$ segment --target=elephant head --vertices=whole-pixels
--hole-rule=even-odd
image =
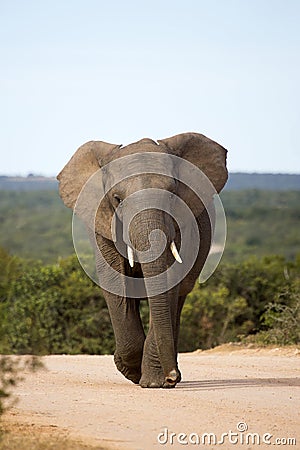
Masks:
[[[97,172],[101,175],[91,183],[93,193],[98,188],[105,193],[98,204],[94,222],[94,231],[106,260],[127,278],[134,278],[136,287],[139,281],[143,283],[145,296],[149,298],[152,325],[159,358],[163,371],[165,384],[174,385],[178,380],[174,339],[175,319],[177,312],[173,312],[170,303],[180,295],[180,283],[176,281],[170,284],[170,280],[165,273],[166,269],[182,262],[183,249],[181,245],[182,233],[174,219],[179,215],[187,234],[192,236],[187,211],[191,211],[198,225],[198,220],[215,192],[220,192],[227,180],[226,157],[227,151],[221,146],[203,135],[196,133],[184,133],[156,142],[150,139],[144,139],[124,147],[100,141],[91,141],[80,147],[58,176],[60,195],[66,206],[74,209],[78,198],[86,184]],[[195,193],[195,189],[187,186],[182,180],[192,176],[193,168],[197,168],[210,180],[212,188],[206,186],[201,197]],[[77,213],[84,215],[89,214],[91,206],[90,193],[86,201],[82,201]],[[106,291],[106,297],[109,305],[116,298]],[[114,284],[114,275],[108,283]],[[117,339],[117,324],[114,328]],[[196,248],[195,261],[199,252]],[[190,249],[185,249],[187,256]],[[190,245],[195,246],[190,240]]]
[[[180,166],[175,168],[172,160],[164,159],[165,163],[173,167],[164,167],[164,173],[171,178],[160,182],[159,177],[147,174],[147,167],[144,166],[143,157],[144,152],[171,154],[190,162],[201,170],[210,180],[217,192],[220,192],[227,180],[226,157],[227,151],[221,146],[203,135],[195,133],[183,133],[178,135],[158,141],[158,143],[150,139],[143,139],[125,147],[100,141],[90,141],[80,147],[57,177],[59,181],[59,189],[60,195],[66,206],[74,209],[78,197],[85,184],[95,172],[104,167],[109,163],[122,157],[135,154],[142,156],[134,162],[142,171],[137,180],[121,182],[103,200],[96,216],[95,231],[106,238],[115,241],[116,237],[112,230],[112,220],[118,203],[137,190],[148,186],[166,189],[174,193],[188,203],[196,216],[200,214],[203,209],[203,204],[190,190],[173,178],[173,172],[180,170]],[[112,170],[123,172],[125,177],[127,169],[124,160],[119,164],[115,164]],[[114,173],[108,173],[106,177],[114,177]],[[102,182],[106,182],[102,174]],[[158,160],[153,163],[159,165]],[[180,179],[178,173],[176,178]]]

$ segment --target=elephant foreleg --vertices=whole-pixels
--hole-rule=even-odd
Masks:
[[[176,383],[180,381],[181,375],[177,366],[178,378],[175,384],[166,382],[164,372],[159,358],[158,351],[155,339],[154,330],[150,316],[150,325],[148,334],[144,346],[144,352],[142,364],[142,377],[139,384],[143,387],[174,387]],[[177,356],[178,340],[180,324],[180,316],[184,301],[186,296],[182,296],[177,299],[173,298],[170,303],[170,308],[171,312],[173,333],[175,351]]]
[[[144,346],[144,351],[142,363],[142,376],[139,384],[143,387],[163,387],[165,377],[160,360],[158,355],[158,351],[155,339],[153,326],[150,318],[150,325],[146,340]]]
[[[141,368],[145,335],[139,312],[139,301],[135,299],[130,299],[118,297],[118,298],[115,297],[107,300],[108,307],[116,340],[116,348],[114,356],[114,359],[117,369],[127,378],[138,385],[141,377]]]
[[[141,376],[141,367],[145,337],[143,326],[141,321],[139,309],[140,301],[136,299],[128,298],[124,296],[118,296],[103,289],[103,293],[107,303],[114,332],[116,344],[116,348],[114,358],[117,369],[127,378],[135,383],[139,383]],[[112,242],[98,235],[97,240],[101,255],[104,257],[109,266],[119,273],[125,274],[124,259],[120,256]],[[103,279],[107,276],[107,269],[105,265],[102,261],[97,250],[96,251],[97,268]]]

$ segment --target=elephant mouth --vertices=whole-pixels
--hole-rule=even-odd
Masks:
[[[170,249],[173,256],[178,263],[182,264],[183,261],[182,260],[177,249],[176,245],[174,241],[172,241],[170,245]],[[129,246],[127,244],[127,255],[130,266],[131,267],[133,268],[134,266],[134,253],[133,249]]]

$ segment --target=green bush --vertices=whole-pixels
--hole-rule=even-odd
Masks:
[[[34,264],[23,262],[23,266],[18,268],[18,274],[11,273],[1,287],[6,293],[2,295],[0,306],[2,313],[0,321],[0,352],[4,353],[31,354],[68,353],[72,354],[81,353],[99,354],[112,352],[114,347],[113,333],[106,305],[101,290],[85,274],[77,262],[77,258],[75,256],[59,260],[57,264],[45,266],[38,263]],[[10,258],[5,259],[0,261],[3,269],[10,264]]]
[[[265,312],[261,316],[262,329],[255,336],[248,336],[245,340],[248,342],[254,342],[260,345],[268,345],[272,344],[277,345],[288,345],[300,343],[300,298],[299,285],[296,289],[293,287],[288,291],[278,297],[277,301],[267,304]]]
[[[276,334],[278,343],[296,343],[300,341],[299,334],[298,321],[292,319],[293,313],[295,316],[298,306],[300,291],[300,256],[294,262],[288,261],[282,256],[269,256],[261,259],[253,257],[238,264],[221,264],[214,275],[203,285],[196,284],[193,290],[188,296],[182,312],[180,347],[180,351],[190,351],[198,348],[205,349],[227,342],[240,340],[251,334],[253,339],[261,331],[261,337],[273,334],[273,342]],[[279,335],[283,335],[283,323],[289,330],[288,337],[279,339]]]
[[[38,262],[22,260],[0,249],[0,353],[29,354],[56,354],[69,353],[105,354],[114,352],[114,338],[107,307],[100,288],[91,281],[82,270],[75,256],[59,260],[56,264],[44,265]],[[197,284],[188,296],[182,312],[179,351],[191,351],[198,348],[207,349],[226,342],[248,339],[257,339],[264,343],[299,343],[300,256],[293,261],[289,261],[281,256],[271,256],[260,259],[252,257],[238,264],[222,263],[213,276],[203,285]],[[143,322],[147,330],[149,315],[147,303],[142,301],[141,310]]]

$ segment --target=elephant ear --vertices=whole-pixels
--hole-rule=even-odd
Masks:
[[[214,141],[201,134],[195,133],[183,133],[178,135],[158,141],[158,142],[166,145],[172,153],[190,162],[202,170],[212,183],[218,193],[222,190],[227,180],[228,176],[226,165],[227,150],[223,147]]]
[[[112,151],[122,146],[99,141],[89,141],[78,148],[78,149],[57,177],[59,184],[59,193],[65,205],[70,208],[74,209],[78,197],[87,180],[101,167],[101,161],[105,159]],[[97,212],[95,224],[96,224],[96,232],[111,240],[111,220],[113,215],[113,211],[107,199],[103,198]]]

